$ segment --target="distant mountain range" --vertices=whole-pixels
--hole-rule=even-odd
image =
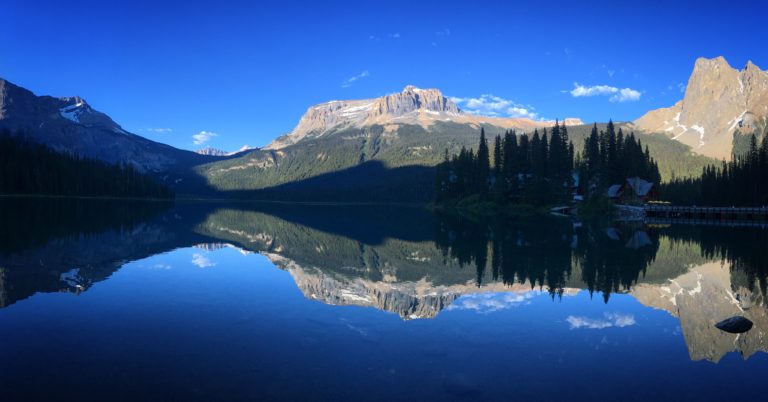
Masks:
[[[490,137],[510,129],[523,132],[551,127],[555,122],[528,119],[482,116],[463,111],[439,90],[407,86],[401,92],[372,99],[332,101],[310,107],[291,132],[276,139],[262,149],[243,148],[232,153],[207,147],[196,152],[182,150],[127,132],[104,113],[97,111],[79,97],[59,98],[40,96],[0,78],[0,128],[22,133],[31,140],[45,144],[56,150],[99,159],[109,163],[128,163],[154,175],[182,195],[220,193],[235,196],[333,201],[392,201],[397,200],[424,201],[431,198],[432,167],[443,159],[444,152],[455,153],[462,147],[476,147],[481,126]],[[734,134],[760,133],[765,129],[768,112],[768,74],[750,63],[741,71],[733,70],[723,58],[697,60],[683,100],[669,108],[652,111],[633,122],[616,124],[626,132],[633,131],[657,160],[663,177],[697,175],[703,166],[731,155]],[[593,127],[576,118],[564,119],[577,151],[582,148],[583,140]]]
[[[207,147],[196,151],[196,153],[203,155],[214,156],[229,156],[234,155],[248,151],[257,149],[257,148],[245,145],[238,150],[230,152],[225,151],[211,147]]]

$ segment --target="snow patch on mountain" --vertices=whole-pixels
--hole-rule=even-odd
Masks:
[[[652,110],[633,122],[639,130],[651,133],[662,133],[693,148],[698,153],[716,158],[730,159],[732,151],[734,133],[745,135],[753,133],[759,126],[758,122],[768,117],[768,71],[763,71],[750,62],[741,70],[731,67],[722,56],[712,59],[698,58],[686,87],[684,98],[671,107]]]
[[[513,118],[494,116],[485,116],[461,111],[453,99],[445,96],[437,89],[424,89],[409,85],[400,92],[373,99],[355,100],[336,100],[309,107],[295,128],[289,133],[274,140],[264,149],[280,149],[311,138],[320,138],[327,134],[347,128],[358,128],[395,123],[399,125],[418,125],[426,128],[438,122],[449,122],[474,125],[489,124],[509,129],[528,130],[553,125],[553,121],[541,121],[523,117]],[[570,125],[583,124],[579,119],[567,118],[565,124]]]
[[[84,109],[85,104],[82,100],[78,100],[75,104],[63,107],[59,109],[59,112],[62,117],[66,119],[76,123],[80,123],[79,116],[86,111]]]

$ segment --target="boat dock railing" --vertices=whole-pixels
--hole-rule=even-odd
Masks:
[[[702,221],[706,220],[751,221],[761,221],[768,220],[768,207],[710,207],[688,206],[679,206],[665,205],[647,204],[643,207],[646,217],[653,218],[676,219]]]

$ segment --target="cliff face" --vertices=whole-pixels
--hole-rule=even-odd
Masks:
[[[407,124],[428,127],[438,121],[466,124],[474,124],[487,123],[501,127],[527,130],[540,127],[551,126],[555,122],[545,122],[522,118],[504,118],[480,116],[462,112],[454,102],[437,89],[423,89],[408,85],[400,92],[373,99],[359,100],[331,101],[310,107],[300,120],[297,126],[288,134],[278,138],[268,145],[265,149],[280,149],[297,143],[305,139],[318,138],[334,131],[350,128],[360,128],[375,125],[389,126]],[[564,121],[569,125],[583,124],[579,119],[570,118]]]
[[[634,122],[638,128],[647,132],[663,133],[692,147],[695,152],[721,159],[731,157],[734,131],[740,134],[750,134],[765,126],[765,120],[768,115],[768,72],[761,70],[750,61],[742,70],[733,69],[722,56],[712,59],[698,58],[689,79],[684,98],[671,107],[650,111]]]

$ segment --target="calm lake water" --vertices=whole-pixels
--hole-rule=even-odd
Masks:
[[[697,226],[588,224],[553,218],[474,222],[414,208],[295,206],[235,204],[0,199],[0,389],[3,401],[58,400],[96,401],[249,400],[482,400],[764,400],[768,358],[766,280],[768,269],[768,229]],[[756,324],[749,332],[735,336],[716,329],[714,323],[734,315],[745,315]]]

